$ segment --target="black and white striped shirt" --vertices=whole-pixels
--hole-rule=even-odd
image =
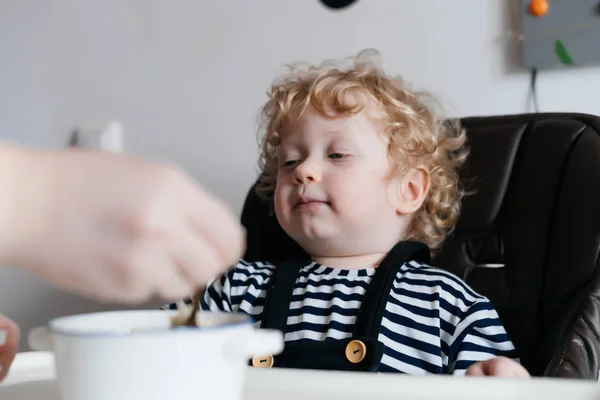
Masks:
[[[379,368],[379,372],[399,372],[416,375],[444,373],[462,375],[472,363],[500,356],[516,359],[515,350],[489,300],[475,292],[453,274],[415,261],[409,261],[400,268],[389,293],[378,339],[386,347]],[[351,336],[365,290],[375,272],[375,268],[356,270],[334,269],[309,261],[301,270],[294,288],[285,337],[285,342],[322,341],[328,339],[343,339]],[[207,288],[202,308],[214,311],[242,312],[253,316],[258,326],[261,321],[268,283],[275,266],[265,263],[241,263]],[[173,303],[169,308],[177,308]]]

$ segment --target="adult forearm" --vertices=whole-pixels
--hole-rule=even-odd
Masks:
[[[0,142],[0,264],[4,264],[11,263],[17,239],[20,234],[21,229],[18,225],[19,221],[18,218],[22,213],[17,208],[18,201],[22,196],[19,192],[23,188],[21,180],[23,179],[26,154],[27,150],[19,148],[4,142]]]

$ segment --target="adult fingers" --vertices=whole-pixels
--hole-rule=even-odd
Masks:
[[[184,229],[177,239],[175,252],[174,256],[181,269],[182,274],[194,285],[197,287],[203,286],[223,273],[232,264],[227,264],[214,246],[212,241],[205,238],[204,233],[190,229]]]
[[[195,203],[192,207],[190,213],[190,222],[195,230],[199,231],[206,240],[210,244],[221,259],[222,263],[226,265],[231,265],[237,262],[243,255],[245,248],[245,231],[241,224],[225,204],[214,198],[207,193],[198,192],[192,199]]]
[[[19,347],[20,331],[19,327],[12,321],[3,316],[0,316],[0,382],[4,379],[9,372],[9,368],[15,357]]]

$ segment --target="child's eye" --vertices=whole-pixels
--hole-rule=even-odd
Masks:
[[[284,161],[282,165],[284,166],[282,167],[291,167],[297,164],[297,160],[286,160],[288,161]]]
[[[340,153],[333,153],[329,155],[329,158],[334,159],[341,159],[345,157],[345,155]]]

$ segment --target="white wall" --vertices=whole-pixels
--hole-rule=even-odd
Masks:
[[[514,56],[505,41],[509,27],[508,0],[360,0],[350,9],[338,13],[324,9],[317,0],[226,0],[128,0],[83,1],[79,0],[7,0],[0,2],[0,136],[34,147],[62,147],[74,125],[91,120],[119,119],[126,129],[125,146],[129,153],[175,161],[239,211],[248,187],[256,176],[256,116],[269,82],[282,64],[295,61],[311,61],[348,56],[367,46],[381,50],[387,70],[404,76],[418,86],[433,90],[449,103],[453,115],[460,116],[528,112],[528,75],[509,62]],[[6,268],[0,270],[0,310],[19,322],[25,330],[56,315],[115,307],[98,305],[58,292],[32,277]],[[541,111],[575,111],[600,114],[600,68],[540,73],[539,96]]]

